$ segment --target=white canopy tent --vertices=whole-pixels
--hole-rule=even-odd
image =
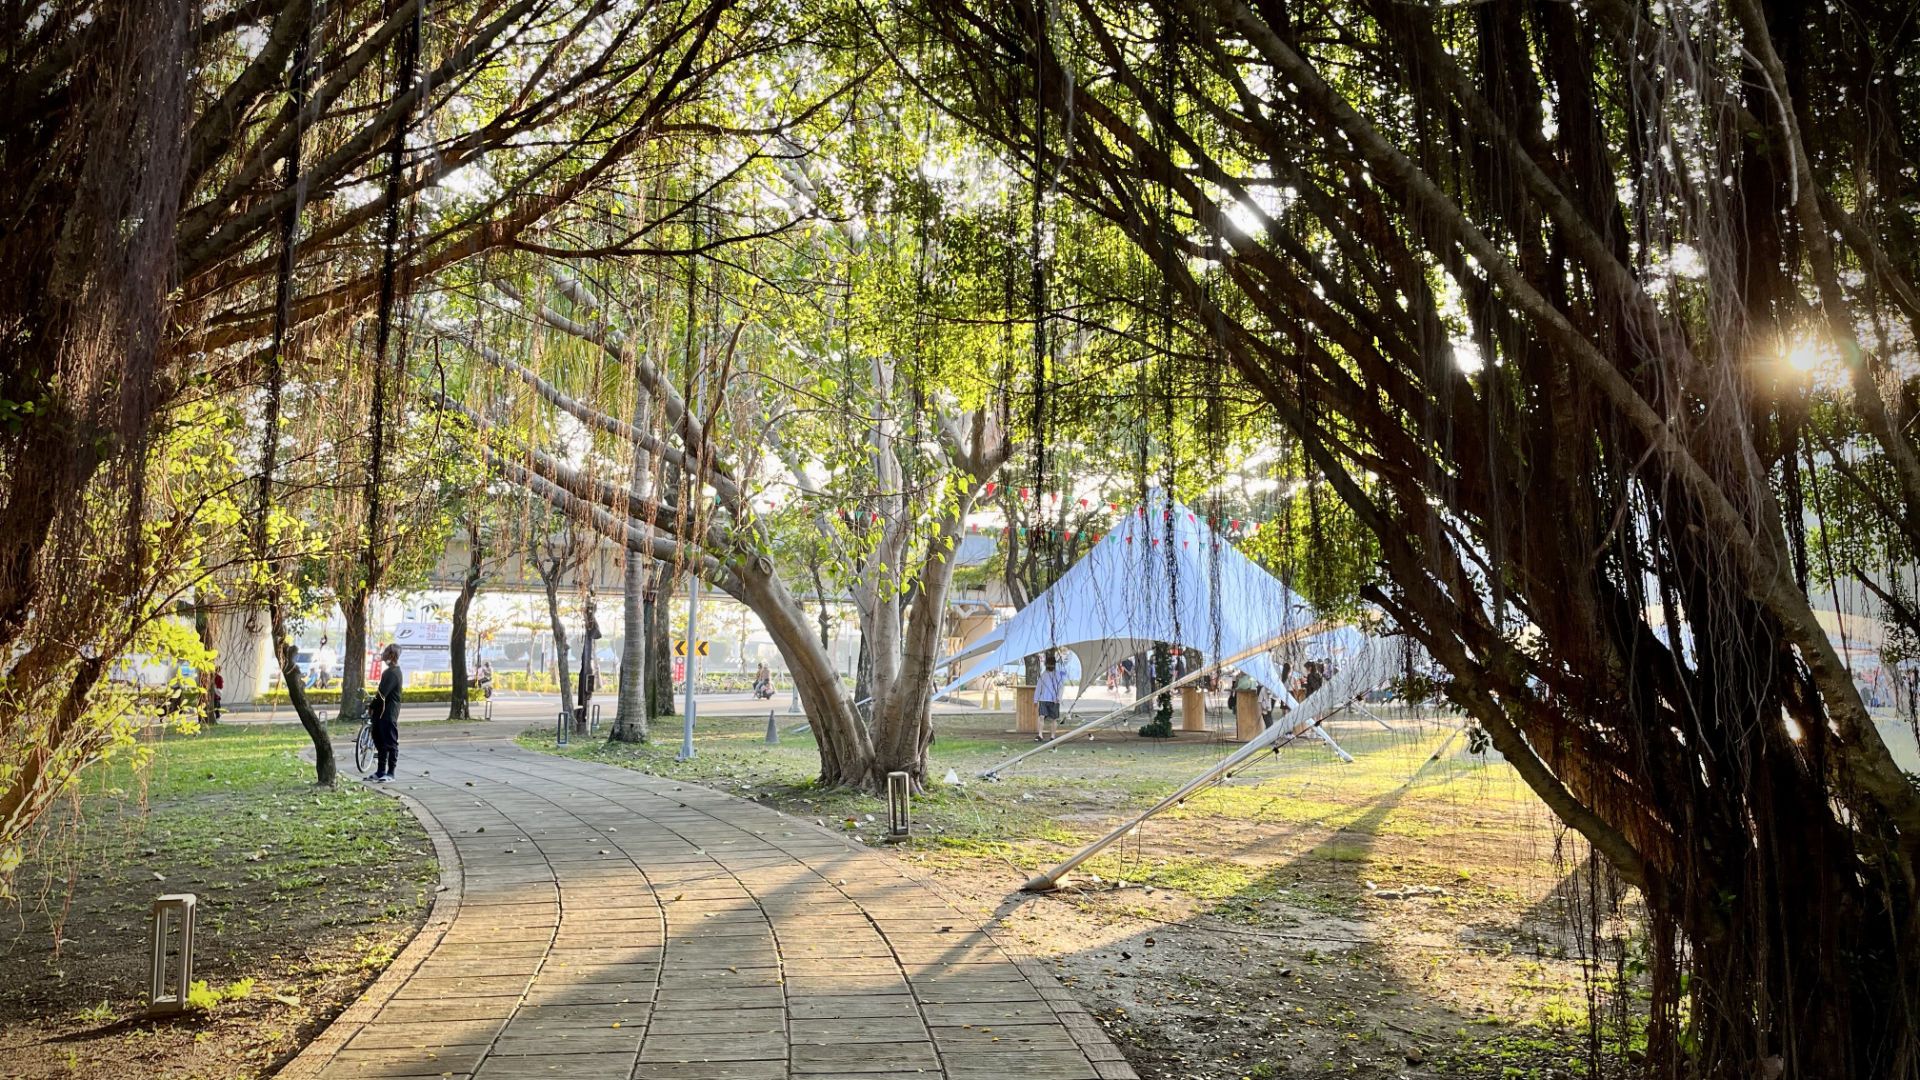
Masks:
[[[1318,621],[1305,601],[1226,542],[1196,512],[1155,490],[1053,585],[1002,626],[947,661],[961,672],[934,696],[942,698],[975,678],[1028,656],[1058,649],[1072,650],[1086,679],[1095,678],[1123,659],[1163,643],[1197,651],[1211,660],[1240,652],[1293,631],[1305,631]],[[1262,651],[1239,661],[1237,667],[1284,701],[1291,702],[1277,666]]]

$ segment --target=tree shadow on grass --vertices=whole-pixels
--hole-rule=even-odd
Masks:
[[[1381,846],[1383,828],[1415,788],[1411,781],[1374,796],[1308,849],[1270,864],[1240,887],[1187,913],[1059,956],[1054,969],[1099,1016],[1142,1076],[1151,1080],[1193,1077],[1551,1077],[1580,1074],[1578,1032],[1514,1026],[1499,1020],[1488,1001],[1509,994],[1520,979],[1549,985],[1524,940],[1493,946],[1478,938],[1492,931],[1446,887],[1406,884]],[[1131,900],[1147,900],[1145,889],[1087,885],[1054,895],[1081,910],[1112,911],[1115,921],[1141,918]],[[1016,893],[1004,899],[994,919],[1001,924],[1015,911],[1048,901]],[[1546,915],[1552,898],[1529,907],[1522,919]]]

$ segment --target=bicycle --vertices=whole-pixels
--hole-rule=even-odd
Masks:
[[[359,726],[354,741],[354,759],[356,771],[364,776],[368,771],[369,765],[375,758],[375,749],[371,727],[371,716],[363,701],[356,716],[348,718],[350,722],[354,719],[359,719]]]

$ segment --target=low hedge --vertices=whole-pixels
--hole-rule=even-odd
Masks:
[[[523,672],[496,672],[493,681],[494,689],[501,690],[543,692],[557,692],[557,685],[550,675],[529,677]],[[415,689],[446,691],[450,689],[451,677],[447,672],[410,672],[407,676],[407,691],[410,695]],[[472,685],[475,677],[470,673],[468,682]]]
[[[524,671],[507,671],[496,668],[494,674],[494,686],[498,690],[557,693],[558,689],[557,683],[552,674],[544,672],[529,674]],[[577,686],[577,671],[571,675]]]
[[[704,671],[699,674],[696,684],[697,693],[742,693],[751,691],[754,679],[753,672],[726,672]],[[780,672],[773,672],[772,683],[777,691],[785,691],[792,683]]]
[[[449,703],[453,700],[451,687],[405,688],[402,695],[402,705],[421,703]],[[307,689],[306,697],[310,704],[338,706],[342,692],[337,688],[316,689]],[[284,688],[268,690],[259,696],[258,701],[263,704],[280,705],[290,705],[289,695]],[[480,695],[470,690],[469,703],[481,700]],[[369,694],[373,687],[368,687]]]

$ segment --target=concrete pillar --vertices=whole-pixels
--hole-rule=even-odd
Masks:
[[[269,614],[264,610],[242,610],[221,611],[212,617],[211,628],[214,648],[218,651],[215,666],[225,680],[222,701],[227,707],[255,703],[267,689],[272,663]]]

